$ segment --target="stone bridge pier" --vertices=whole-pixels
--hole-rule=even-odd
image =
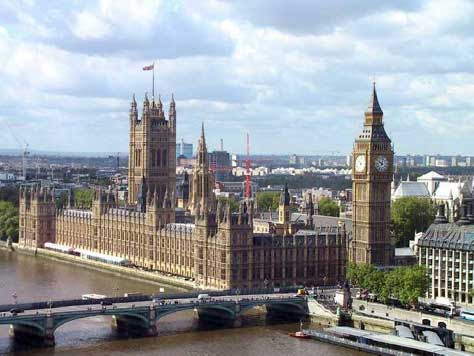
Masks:
[[[46,346],[54,346],[55,344],[54,329],[55,331],[53,317],[49,314],[36,317],[33,321],[23,322],[12,324],[10,326],[10,334],[16,342],[23,343]]]
[[[120,333],[126,333],[135,336],[156,336],[158,333],[156,324],[158,320],[156,310],[154,304],[148,308],[136,314],[116,314],[112,315],[112,327]]]

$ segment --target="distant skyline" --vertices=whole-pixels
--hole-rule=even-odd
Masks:
[[[13,0],[0,2],[0,149],[18,149],[24,139],[32,150],[64,152],[123,152],[128,150],[128,112],[131,96],[135,92],[140,107],[146,90],[151,96],[151,72],[142,72],[142,67],[156,62],[155,93],[160,93],[167,112],[170,96],[174,92],[177,108],[177,139],[196,144],[202,121],[205,125],[207,142],[210,150],[218,148],[222,137],[225,149],[231,152],[245,152],[245,133],[250,132],[252,153],[317,155],[335,152],[345,155],[351,152],[354,139],[362,128],[364,111],[370,98],[372,80],[376,81],[386,129],[394,144],[396,154],[420,154],[473,155],[474,115],[474,2],[469,0],[433,1],[411,0],[392,1],[354,0],[294,0],[227,1],[205,0],[122,1],[110,0],[79,2]]]

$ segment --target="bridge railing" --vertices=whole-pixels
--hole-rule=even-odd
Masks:
[[[151,295],[142,294],[125,297],[109,297],[102,299],[74,299],[56,300],[36,302],[11,304],[0,305],[0,312],[7,312],[13,309],[32,310],[65,307],[70,306],[93,305],[101,304],[102,302],[111,303],[122,303],[135,302],[150,301],[156,298],[163,299],[178,299],[197,298],[199,294],[207,294],[214,297],[224,296],[247,295],[260,295],[280,293],[294,293],[303,286],[289,286],[291,287],[269,288],[229,289],[220,291],[210,290],[198,290],[190,292],[170,293],[159,293]]]

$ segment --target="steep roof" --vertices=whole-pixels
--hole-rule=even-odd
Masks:
[[[441,180],[446,179],[445,177],[441,175],[436,172],[432,171],[429,172],[417,178],[417,181],[424,180]]]
[[[455,223],[448,223],[444,224],[432,224],[417,242],[419,246],[446,248],[460,250],[474,251],[474,225],[459,225]]]
[[[455,200],[461,197],[461,193],[465,196],[470,194],[469,188],[466,182],[462,183],[458,182],[440,182],[433,196],[436,199],[450,200],[451,199]]]
[[[371,99],[369,102],[366,112],[366,113],[375,114],[383,114],[383,112],[380,106],[377,95],[376,91],[375,82],[373,84],[373,89]]]
[[[406,181],[402,181],[399,185],[395,191],[393,198],[395,199],[405,197],[411,197],[430,198],[430,194],[427,187],[425,183],[419,182]]]

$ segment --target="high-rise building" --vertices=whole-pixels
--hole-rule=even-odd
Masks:
[[[229,180],[231,173],[231,165],[230,154],[226,151],[221,150],[217,151],[210,152],[210,158],[211,168],[215,173],[215,180],[219,182],[225,181]]]
[[[349,254],[351,262],[373,264],[381,266],[388,265],[392,262],[393,250],[390,233],[390,209],[391,185],[393,174],[393,164],[394,154],[390,139],[385,131],[383,121],[383,113],[378,100],[374,83],[372,97],[365,113],[365,119],[362,133],[356,138],[353,150],[353,167],[352,171],[353,187],[353,236],[350,246]]]
[[[187,143],[186,144],[182,138],[181,142],[176,143],[176,159],[178,159],[178,157],[183,157],[187,159],[191,159],[193,156],[193,144]]]
[[[130,110],[130,143],[128,181],[129,188],[128,203],[132,205],[137,203],[140,190],[157,191],[158,199],[162,200],[166,192],[170,197],[175,196],[176,176],[176,153],[176,110],[173,96],[170,104],[168,121],[165,117],[161,97],[156,104],[154,98],[150,102],[145,94],[141,119],[138,118],[137,104],[133,95]]]

